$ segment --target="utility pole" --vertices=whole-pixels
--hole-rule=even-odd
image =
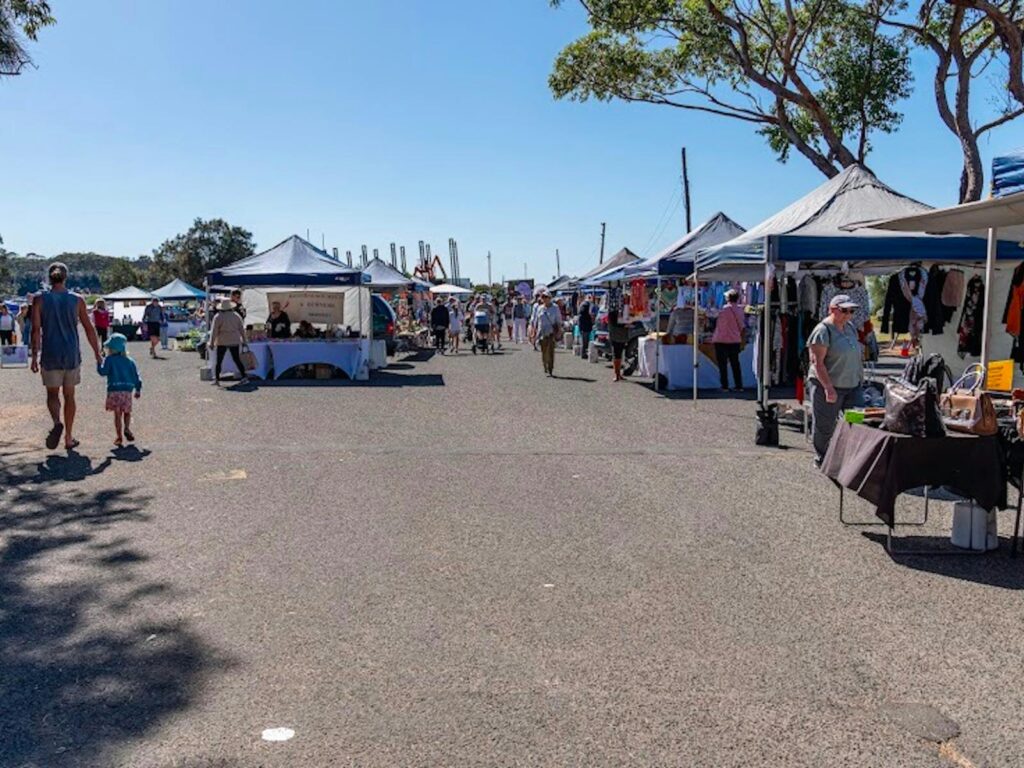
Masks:
[[[601,227],[601,238],[600,255],[599,264],[603,264],[603,260],[605,248],[605,243],[606,223],[602,222]]]
[[[560,267],[560,260],[559,249],[556,248],[556,279],[561,277],[562,275]]]
[[[686,234],[692,230],[691,218],[690,197],[686,149],[684,146],[681,151],[682,167],[682,175],[684,198],[684,202],[686,222]]]
[[[492,259],[491,253],[489,250],[487,254],[488,288],[492,285],[491,263]]]

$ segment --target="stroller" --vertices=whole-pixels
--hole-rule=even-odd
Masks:
[[[481,351],[486,354],[493,353],[495,349],[494,344],[491,338],[491,326],[489,314],[485,311],[479,311],[474,314],[472,326],[473,330],[473,340],[472,351],[474,355]]]

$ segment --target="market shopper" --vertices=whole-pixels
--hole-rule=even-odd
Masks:
[[[9,309],[5,303],[0,302],[0,346],[10,346],[14,344],[16,321],[14,315],[10,313]]]
[[[75,388],[80,382],[81,356],[78,325],[82,326],[97,363],[101,362],[99,342],[83,297],[69,291],[66,286],[68,269],[63,263],[55,262],[47,269],[50,290],[34,297],[32,306],[31,335],[31,371],[40,374],[47,392],[47,406],[54,424],[46,439],[46,447],[51,450],[57,447],[63,432],[65,448],[70,451],[79,444],[72,434],[76,412]],[[61,394],[63,398],[63,424],[61,420]]]
[[[518,344],[524,343],[526,339],[527,322],[529,317],[529,308],[526,304],[522,296],[517,296],[513,308],[512,324],[513,328],[513,341]]]
[[[23,304],[20,309],[17,319],[18,333],[19,343],[26,346],[30,345],[32,333],[31,308],[30,304]]]
[[[127,355],[127,339],[123,334],[113,333],[104,345],[108,355],[97,366],[98,375],[107,378],[107,394],[105,406],[106,411],[113,412],[116,438],[113,444],[117,447],[122,447],[126,438],[128,442],[134,442],[135,437],[131,429],[133,391],[135,400],[140,397],[142,384],[135,361]]]
[[[286,339],[291,337],[291,322],[287,313],[282,310],[280,302],[276,301],[271,303],[271,310],[267,322],[269,339]]]
[[[542,362],[545,373],[549,376],[554,376],[553,372],[556,344],[562,328],[562,315],[558,307],[551,303],[551,295],[546,292],[542,294],[540,307],[535,316],[534,336],[540,345],[542,356]]]
[[[581,342],[581,357],[585,360],[588,356],[590,338],[593,328],[594,320],[591,308],[591,303],[588,297],[581,303],[578,310],[577,325]]]
[[[808,339],[810,362],[808,381],[812,406],[813,430],[813,444],[815,452],[815,464],[820,466],[842,410],[859,406],[863,404],[862,385],[863,381],[862,352],[856,330],[849,321],[860,305],[844,293],[833,297],[829,303],[829,316],[816,325]]]
[[[738,392],[743,390],[740,354],[745,324],[743,309],[738,305],[739,293],[733,288],[725,293],[726,303],[719,313],[712,339],[719,371],[721,392],[728,392],[728,367],[732,368],[734,391]]]
[[[105,299],[99,299],[95,302],[92,314],[92,319],[99,338],[101,342],[105,343],[108,337],[111,324],[111,312],[106,308]]]
[[[434,334],[435,344],[435,349],[443,355],[445,350],[446,337],[450,324],[450,314],[441,297],[438,297],[431,312],[430,319],[431,327]]]
[[[142,321],[146,328],[150,345],[149,353],[151,357],[156,358],[156,347],[160,340],[164,311],[158,298],[154,297],[144,310]]]
[[[608,336],[612,347],[613,359],[613,382],[619,382],[624,380],[621,370],[623,357],[626,345],[629,340],[629,326],[622,321],[623,299],[621,287],[612,287],[608,293]]]
[[[463,319],[461,308],[457,299],[454,296],[449,299],[448,308],[450,324],[449,322],[450,343],[453,353],[458,353],[460,347]]]
[[[220,387],[220,381],[223,361],[226,354],[230,353],[241,378],[241,383],[248,383],[248,378],[240,356],[240,348],[245,339],[244,332],[244,322],[241,316],[235,310],[234,303],[229,300],[222,300],[218,307],[218,311],[213,320],[210,333],[210,347],[216,350],[215,375],[215,384]]]
[[[502,305],[502,313],[504,321],[504,325],[507,330],[507,340],[513,341],[514,309],[515,304],[511,295],[508,295],[507,299]]]

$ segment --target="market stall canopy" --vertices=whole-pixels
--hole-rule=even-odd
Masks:
[[[402,273],[379,258],[373,258],[363,270],[370,277],[369,282],[370,287],[374,289],[406,289],[415,287],[415,281]]]
[[[248,257],[225,267],[209,271],[207,275],[207,285],[221,287],[246,286],[341,286],[363,285],[367,278],[360,269],[345,266],[296,234],[268,250]]]
[[[612,272],[606,272],[599,276],[602,282],[611,282],[632,278],[664,276],[680,276],[693,274],[694,257],[702,249],[726,242],[744,233],[745,229],[723,213],[719,212],[701,225],[654,256],[642,261],[630,263]]]
[[[118,291],[105,295],[103,298],[108,301],[130,301],[151,300],[154,296],[154,294],[134,286],[129,286]]]
[[[994,158],[993,163],[993,195],[999,197],[1024,192],[1024,149],[1006,155]]]
[[[446,283],[445,284],[433,285],[428,289],[431,292],[437,294],[467,294],[472,293],[472,291],[457,285]]]
[[[554,292],[558,291],[569,290],[574,282],[575,278],[565,275],[561,275],[545,287],[549,291]]]
[[[180,279],[176,278],[169,283],[153,291],[153,295],[163,300],[175,301],[203,300],[206,296],[205,292],[200,289],[190,285]]]
[[[593,284],[601,282],[598,278],[603,275],[614,271],[625,266],[639,261],[639,257],[627,248],[624,247],[617,253],[607,261],[597,266],[575,280],[573,283],[578,285],[587,284]]]
[[[984,261],[986,246],[984,240],[956,235],[898,234],[854,227],[858,224],[920,214],[930,211],[931,207],[896,192],[863,167],[851,166],[807,195],[743,234],[722,244],[701,250],[697,255],[698,272],[711,278],[742,279],[762,279],[766,262],[865,263],[925,261],[935,262]],[[1006,242],[1002,258],[1021,258],[1022,253]]]
[[[985,238],[989,229],[998,229],[998,239],[1018,243],[1024,241],[1024,191],[1016,194],[934,210],[917,215],[888,219],[870,224],[871,229],[906,232],[921,232],[937,234],[953,233]]]

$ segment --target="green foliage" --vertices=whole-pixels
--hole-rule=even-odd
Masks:
[[[39,30],[56,23],[48,3],[44,0],[0,0],[0,75],[18,75],[27,66],[32,65],[32,60],[25,47],[26,40],[36,41]]]
[[[30,256],[19,256],[9,252],[8,264],[12,275],[13,293],[20,296],[40,290],[48,265],[54,261],[61,261],[68,265],[69,273],[69,285],[73,290],[88,292],[97,292],[101,290],[101,276],[111,264],[124,259],[88,252],[81,253],[71,252],[63,252],[52,257]]]
[[[899,126],[902,117],[896,105],[909,94],[911,82],[908,44],[903,34],[883,29],[855,0],[588,0],[590,32],[567,46],[556,59],[548,84],[556,98],[640,101],[715,114],[752,123],[782,161],[796,148],[828,176],[846,165],[865,162],[872,132],[891,132]]]
[[[9,252],[0,246],[0,297],[7,295],[13,294],[15,290],[14,276],[10,265]]]
[[[114,259],[101,275],[101,286],[104,293],[109,294],[130,286],[137,286],[144,281],[142,273],[127,259]]]
[[[197,218],[187,232],[166,241],[153,252],[152,264],[149,270],[149,281],[155,287],[177,277],[193,285],[201,285],[208,270],[227,265],[253,254],[255,249],[251,233],[240,227],[232,226],[222,219],[204,220]]]

